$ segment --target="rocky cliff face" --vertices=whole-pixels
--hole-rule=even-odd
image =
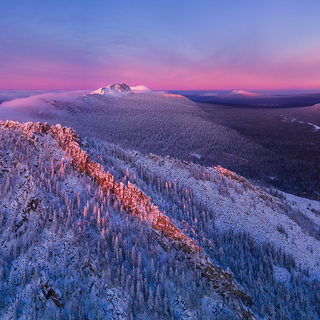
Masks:
[[[117,319],[158,312],[161,319],[160,309],[164,308],[164,314],[184,317],[188,314],[197,317],[196,312],[181,306],[184,294],[179,284],[175,284],[174,279],[166,278],[166,271],[170,274],[179,270],[179,264],[183,265],[184,281],[191,281],[195,274],[211,304],[217,303],[220,307],[215,309],[240,319],[256,319],[247,307],[252,304],[252,300],[233,278],[233,274],[213,264],[204,252],[158,209],[145,194],[129,181],[116,182],[116,178],[91,158],[81,146],[81,139],[73,129],[39,123],[18,123],[9,121],[0,125],[3,140],[0,157],[0,172],[4,188],[0,206],[1,214],[1,227],[10,229],[2,233],[1,245],[5,256],[1,279],[4,290],[10,293],[1,299],[2,317],[59,314],[62,318],[68,315],[75,317],[81,315],[91,319],[114,315]],[[95,307],[90,309],[90,300]],[[132,303],[136,296],[138,303]],[[199,301],[203,300],[201,292]],[[88,303],[80,304],[87,299]]]

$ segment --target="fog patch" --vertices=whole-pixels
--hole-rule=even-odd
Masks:
[[[52,119],[63,116],[63,114],[66,112],[55,107],[57,102],[75,102],[78,97],[84,94],[88,93],[88,90],[76,90],[74,91],[46,92],[47,93],[36,94],[26,97],[21,97],[15,98],[9,101],[5,101],[0,104],[0,120],[4,121],[9,120],[13,120],[22,122],[29,121],[36,121],[42,118]],[[12,98],[14,96],[14,92],[9,93],[8,97],[11,95]],[[29,93],[18,92],[16,93],[21,95]]]
[[[5,101],[10,101],[19,98],[25,98],[46,93],[53,92],[52,90],[2,90],[4,89],[0,90],[0,104]],[[59,91],[55,90],[54,92],[56,93],[60,93],[64,91]]]

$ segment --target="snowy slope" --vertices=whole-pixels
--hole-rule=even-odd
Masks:
[[[94,151],[92,155],[111,169],[122,168],[123,173],[119,178],[124,177],[137,184],[159,207],[182,232],[189,237],[215,261],[225,267],[230,267],[242,284],[246,284],[247,290],[253,294],[254,303],[252,308],[263,318],[268,315],[264,306],[280,304],[281,308],[276,310],[276,319],[301,319],[307,316],[318,320],[320,310],[317,306],[318,301],[313,290],[318,291],[320,287],[317,263],[319,256],[319,240],[318,225],[311,219],[318,216],[319,202],[300,198],[299,210],[293,205],[290,196],[271,190],[273,195],[253,185],[235,173],[220,167],[208,168],[181,161],[170,157],[161,157],[150,154],[148,158],[135,151],[127,151],[99,140],[89,139]],[[311,305],[319,311],[304,308],[306,301],[313,301]],[[285,296],[290,302],[280,301]],[[311,291],[305,291],[306,286]],[[293,240],[296,245],[292,246]]]
[[[0,151],[0,182],[3,193],[0,202],[1,249],[5,260],[0,267],[3,283],[2,292],[11,292],[0,297],[1,316],[8,319],[13,314],[30,316],[34,312],[40,317],[50,318],[57,313],[64,319],[71,313],[76,318],[132,317],[137,319],[141,316],[150,319],[157,312],[160,319],[163,311],[180,319],[195,318],[229,319],[241,317],[237,305],[243,314],[247,313],[246,303],[254,302],[250,309],[260,318],[295,319],[319,319],[320,293],[319,278],[320,203],[271,190],[263,191],[235,173],[220,167],[211,168],[194,165],[190,159],[202,160],[206,155],[201,147],[205,144],[210,145],[212,155],[227,154],[237,162],[246,163],[252,153],[263,154],[262,149],[234,131],[207,121],[197,122],[194,115],[200,116],[194,103],[182,96],[153,92],[149,94],[130,94],[120,87],[111,88],[114,93],[84,95],[68,102],[51,101],[40,111],[28,109],[34,119],[49,119],[53,123],[61,123],[77,129],[82,137],[89,136],[82,141],[72,129],[35,125],[1,124],[2,136]],[[179,157],[188,161],[152,155],[147,156],[135,151],[128,151],[106,141],[118,142],[127,141],[130,148],[150,149],[165,155],[180,145]],[[140,252],[142,277],[137,281],[136,269]],[[220,285],[211,287],[212,277],[221,279]],[[102,167],[95,167],[90,172],[91,163],[101,163]],[[108,185],[101,182],[108,171]],[[119,247],[115,248],[116,237],[121,238]],[[19,280],[25,271],[27,279]],[[232,150],[237,156],[230,154],[225,150]],[[232,272],[237,282],[232,282]],[[196,291],[198,299],[192,299]]]
[[[2,319],[23,318],[67,319],[72,318],[102,319],[153,318],[155,314],[160,319],[175,317],[180,319],[209,317],[218,319],[222,317],[246,319],[256,319],[243,303],[251,304],[252,300],[233,279],[233,274],[214,265],[203,251],[177,228],[145,195],[126,179],[119,182],[99,164],[93,161],[81,147],[80,137],[71,129],[39,124],[7,122],[0,124],[1,143],[0,164],[2,194],[0,206],[1,218],[1,248],[3,255],[0,268],[2,290],[7,294],[1,295],[0,312]],[[190,295],[193,289],[198,291],[196,302]]]
[[[271,196],[257,187],[253,186],[243,178],[232,172],[221,167],[205,168],[186,163],[177,168],[178,160],[168,157],[164,158],[153,155],[147,158],[135,152],[136,161],[159,175],[164,175],[169,180],[173,181],[177,179],[190,188],[197,199],[203,201],[208,209],[214,210],[216,217],[216,225],[222,230],[230,229],[241,232],[248,232],[259,242],[268,242],[290,254],[296,259],[297,263],[309,268],[314,277],[320,278],[320,241],[310,234],[286,213],[301,210],[302,220],[309,216],[316,226],[320,226],[319,214],[320,210],[320,203],[286,194],[284,199]],[[201,179],[201,175],[195,177],[190,173],[200,171],[211,179]],[[280,225],[284,228],[283,232],[279,232]],[[160,167],[158,162],[163,163]]]

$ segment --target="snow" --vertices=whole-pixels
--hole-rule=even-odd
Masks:
[[[287,202],[290,206],[296,210],[298,210],[311,219],[314,223],[320,227],[320,202],[315,200],[311,200],[306,198],[299,197],[288,193],[283,193]]]
[[[151,90],[145,86],[143,85],[138,85],[140,86],[130,87],[133,92],[136,93],[150,93],[153,91]]]
[[[190,165],[184,162],[182,167],[177,165],[175,159],[170,157],[163,158],[153,155],[147,158],[136,152],[136,161],[137,161],[159,175],[163,175],[173,181],[177,179],[192,189],[193,194],[209,208],[216,212],[216,225],[219,229],[224,230],[232,229],[239,232],[248,232],[260,243],[270,242],[277,248],[281,248],[286,252],[293,255],[299,265],[310,268],[311,275],[320,279],[319,265],[320,267],[320,242],[307,234],[304,230],[286,215],[280,212],[278,205],[276,203],[287,202],[277,198],[269,196],[275,202],[274,204],[262,199],[260,195],[266,194],[257,188],[244,190],[243,185],[237,181],[232,181],[232,187],[227,187],[230,195],[222,196],[217,185],[213,182],[208,181],[198,180],[191,176],[189,171]],[[206,171],[214,175],[219,179],[219,173],[216,168],[206,168]],[[312,206],[311,208],[320,209],[320,202],[311,200]],[[310,200],[289,195],[305,204],[311,201]],[[281,233],[276,229],[280,225],[285,226],[286,235]],[[320,219],[313,213],[313,220],[320,224]],[[308,210],[311,216],[312,211]],[[161,166],[157,165],[161,162]]]
[[[195,153],[196,152],[191,152],[190,155],[195,157],[200,160],[201,158],[201,154]]]
[[[292,254],[299,264],[311,268],[311,274],[315,277],[320,278],[319,266],[320,262],[320,243],[303,230],[281,210],[281,205],[290,206],[294,210],[298,209],[320,227],[320,202],[285,194],[285,199],[278,199],[249,184],[250,188],[244,188],[243,178],[233,174],[236,179],[231,179],[222,168],[202,168],[219,182],[195,179],[191,173],[190,168],[199,166],[180,161],[170,157],[163,158],[156,155],[144,156],[135,151],[130,154],[134,156],[136,162],[159,176],[163,176],[172,181],[177,179],[190,188],[195,196],[205,207],[213,210],[216,214],[216,226],[222,230],[232,229],[235,231],[248,232],[259,242],[272,242],[277,248],[281,248],[287,253]],[[139,87],[143,91],[147,87],[139,86],[130,88],[124,84],[114,84],[95,91],[92,96],[82,97],[94,102],[103,100],[110,101],[116,96],[122,97],[117,107],[135,102],[137,107],[151,103],[158,103],[162,108],[166,100],[177,104],[191,103],[181,96],[153,93],[147,95],[129,94]],[[52,243],[57,243],[54,250],[62,257],[67,248],[68,256],[72,261],[76,248],[72,241],[72,235],[67,233],[59,239],[55,233],[49,231],[43,234],[42,243],[34,247],[36,259],[41,263],[45,263],[42,257],[46,256],[48,249]],[[30,173],[25,165],[18,163],[16,169],[19,174],[17,185],[21,185],[21,189],[14,189],[12,193],[17,200],[9,201],[9,198],[3,200],[2,204],[13,212],[18,212],[22,204],[21,200],[29,202],[36,193],[25,194],[32,189],[36,189],[34,180],[28,180]],[[73,175],[58,176],[61,195],[65,194],[71,197],[77,193],[85,193],[86,189],[81,179]],[[68,162],[68,156],[56,147],[54,139],[49,136],[48,140],[41,139],[35,143],[42,154],[47,155],[47,149],[52,150],[47,160],[54,154],[58,160]],[[275,267],[275,276],[280,281],[286,282],[288,277],[288,271],[282,268]],[[15,276],[18,276],[26,262],[29,258],[21,256],[21,260],[14,261]],[[12,154],[0,155],[0,169],[6,170],[10,167],[7,163]],[[184,303],[178,296],[176,303],[187,318],[192,316],[193,312],[182,307]],[[115,288],[105,288],[108,297],[120,295]],[[125,309],[126,297],[119,297],[120,313]],[[30,158],[33,165],[40,165],[39,155],[35,154]],[[42,209],[47,209],[45,195],[38,195],[41,202]],[[227,192],[223,195],[219,189],[223,179]],[[108,311],[115,309],[114,304],[112,300],[107,306]],[[194,151],[189,154],[199,159],[202,155]],[[284,234],[278,231],[279,224],[285,228]],[[20,213],[14,217],[19,221],[24,218]],[[166,243],[168,248],[170,242],[162,238],[162,244]],[[36,220],[30,218],[30,225],[35,225]],[[61,295],[58,288],[53,288],[57,295]],[[238,91],[234,94],[248,94],[243,91]],[[89,261],[90,265],[96,267],[96,262]],[[317,131],[320,127],[309,123]],[[123,168],[127,167],[128,163],[123,160]],[[94,285],[93,287],[92,295],[96,294]],[[213,307],[221,311],[222,307]],[[291,122],[299,122],[292,118]],[[284,121],[289,121],[285,117]]]
[[[316,131],[320,130],[320,126],[314,125],[316,124],[308,123],[310,125],[314,127],[315,131]]]
[[[274,266],[275,277],[277,281],[279,281],[285,283],[287,285],[288,285],[290,281],[291,275],[287,269],[276,266]]]
[[[249,91],[238,90],[234,90],[229,94],[232,95],[244,96],[249,97],[255,96],[259,96],[261,95],[257,93],[247,92]]]
[[[12,165],[17,156],[10,152],[0,154],[0,172],[8,169],[17,171],[16,181],[12,180],[12,192],[6,186],[0,213],[6,213],[6,223],[10,222],[11,228],[2,228],[0,247],[5,253],[8,245],[13,246],[17,241],[6,242],[9,236],[13,239],[25,239],[31,232],[35,233],[18,253],[15,249],[11,263],[11,270],[7,275],[11,280],[5,282],[5,290],[10,291],[5,298],[6,306],[0,315],[1,319],[13,319],[19,300],[22,306],[19,310],[19,318],[30,318],[33,311],[41,318],[48,318],[48,314],[71,313],[73,303],[81,304],[88,319],[107,318],[127,319],[129,290],[123,290],[126,283],[122,282],[122,289],[111,283],[107,271],[115,273],[116,270],[105,269],[106,263],[116,267],[114,259],[108,261],[103,254],[107,244],[105,237],[99,238],[101,227],[112,231],[112,227],[119,230],[122,224],[121,232],[129,243],[131,236],[127,232],[135,232],[139,238],[146,232],[154,236],[150,231],[151,225],[140,222],[144,217],[143,209],[150,215],[158,213],[159,224],[165,227],[156,240],[162,245],[166,244],[171,251],[180,250],[178,242],[188,249],[184,254],[201,268],[207,267],[222,279],[216,296],[209,295],[203,298],[206,305],[219,314],[235,311],[241,315],[244,310],[240,298],[234,292],[245,294],[234,280],[227,277],[228,273],[211,264],[207,256],[201,252],[194,242],[171,224],[168,218],[158,210],[143,193],[128,182],[128,188],[122,183],[103,189],[93,182],[99,177],[113,179],[112,174],[106,174],[103,168],[87,158],[85,151],[80,149],[78,135],[71,129],[31,123],[22,125],[10,122],[5,125],[0,122],[0,131],[15,132],[29,148],[27,154],[32,150],[36,171],[28,160]],[[167,293],[168,299],[177,313],[181,314],[181,319],[194,318],[195,310],[190,308],[187,302],[180,298],[179,287],[172,287],[177,296],[177,300]],[[111,199],[105,197],[110,191],[123,205],[126,200],[131,199],[131,207],[136,202],[140,209],[139,218],[135,219],[132,211],[122,215],[122,208],[117,212],[107,205]],[[13,200],[28,202],[27,210],[23,210],[26,218],[16,235],[10,235],[11,230],[23,218],[20,214],[24,204]],[[79,173],[82,160],[87,168],[95,179],[91,180],[85,175]],[[159,261],[165,263],[171,255],[162,250],[157,266],[159,272],[160,268]],[[29,168],[34,178],[33,186],[26,184],[29,172],[23,173]],[[25,197],[26,192],[36,197],[36,204]],[[99,224],[100,211],[110,210]],[[233,302],[224,304],[222,298],[226,294]],[[85,215],[84,206],[90,202],[90,209]],[[21,185],[26,187],[20,194],[16,189]],[[112,239],[108,236],[110,248]],[[122,243],[124,249],[131,249]],[[141,268],[147,270],[145,263]],[[35,142],[30,144],[28,138]],[[118,252],[115,245],[114,254]],[[98,310],[102,314],[97,317]],[[68,167],[72,162],[74,167]],[[130,228],[128,219],[130,214]],[[132,273],[127,278],[132,278]]]
[[[282,116],[282,122],[290,122],[294,123],[297,122],[301,124],[307,124],[313,127],[315,132],[318,132],[316,131],[320,130],[320,126],[313,124],[309,122],[307,123],[303,121],[295,119],[296,118],[288,118],[282,115],[281,118]]]
[[[130,87],[124,83],[114,83],[116,84],[112,84],[106,87],[99,88],[99,89],[91,93],[92,94],[98,94],[116,96],[121,96],[130,94],[132,91]]]

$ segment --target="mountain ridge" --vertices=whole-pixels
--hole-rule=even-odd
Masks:
[[[28,144],[34,147],[41,145],[47,138],[45,137],[51,137],[58,147],[64,151],[60,156],[68,158],[72,169],[80,173],[84,173],[99,185],[99,194],[107,193],[112,205],[121,206],[121,211],[127,212],[139,217],[143,220],[150,221],[155,234],[160,244],[167,251],[177,250],[182,252],[196,269],[200,270],[202,274],[208,281],[213,283],[214,290],[222,296],[235,311],[240,319],[256,319],[252,313],[241,303],[244,301],[251,306],[252,300],[239,286],[233,279],[233,275],[212,264],[202,250],[191,240],[186,236],[164,215],[157,208],[145,194],[128,181],[127,186],[120,181],[119,185],[111,174],[105,172],[101,165],[93,161],[80,146],[81,140],[75,131],[69,128],[58,126],[50,126],[46,123],[42,125],[39,122],[34,124],[30,123],[20,124],[16,122],[8,121],[5,124],[0,122],[0,127],[10,131],[20,131],[25,138]],[[59,289],[43,274],[41,279],[47,279],[40,282],[45,299],[51,299],[55,303],[57,307],[61,308],[63,304],[60,300],[62,295]],[[15,232],[22,230],[25,223],[31,219],[30,214],[39,208],[39,200],[32,198],[28,203],[23,212],[23,218],[15,225]],[[97,223],[99,226],[99,213]]]

